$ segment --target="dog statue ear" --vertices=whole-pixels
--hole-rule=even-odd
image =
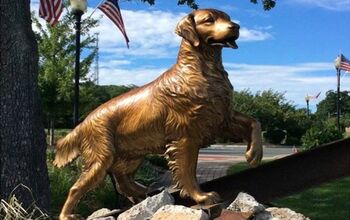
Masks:
[[[198,46],[200,42],[199,41],[198,35],[195,29],[195,22],[193,16],[193,14],[189,14],[180,21],[177,25],[176,30],[175,28],[175,33],[182,37],[188,41],[194,46],[196,47]]]

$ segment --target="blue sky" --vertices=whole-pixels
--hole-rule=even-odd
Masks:
[[[223,58],[224,64],[235,90],[249,89],[253,92],[265,90],[270,88],[280,92],[285,92],[285,97],[299,107],[305,107],[305,95],[315,95],[321,91],[319,99],[311,101],[310,106],[314,110],[317,103],[325,97],[325,92],[331,89],[336,89],[336,79],[333,61],[340,52],[349,58],[350,54],[350,0],[278,0],[275,8],[270,11],[263,11],[261,4],[255,5],[248,0],[196,0],[201,8],[214,8],[227,12],[230,17],[241,25],[241,36],[238,42],[239,50],[224,49]],[[130,49],[126,48],[124,39],[112,22],[99,11],[93,13],[93,18],[100,18],[100,26],[92,31],[100,34],[100,85],[112,84],[116,85],[127,84],[142,85],[154,79],[175,62],[180,39],[174,32],[176,24],[181,18],[192,10],[186,6],[177,6],[177,0],[156,0],[156,5],[150,6],[137,0],[131,2],[121,0],[120,5],[126,29],[130,39]],[[350,90],[350,74],[343,73],[341,84],[341,90]],[[100,1],[88,1],[89,9],[85,16],[89,16]],[[38,1],[32,1],[32,10],[38,10]]]

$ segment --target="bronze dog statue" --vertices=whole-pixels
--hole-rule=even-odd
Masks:
[[[167,157],[174,181],[181,190],[181,196],[189,196],[198,203],[207,204],[216,202],[220,197],[214,192],[202,192],[196,180],[196,168],[199,149],[212,143],[216,137],[221,137],[245,140],[248,144],[246,154],[246,159],[250,164],[255,165],[259,163],[262,157],[261,125],[254,119],[233,110],[232,105],[233,88],[223,67],[221,52],[223,47],[237,48],[235,41],[239,35],[239,25],[230,21],[230,17],[223,12],[212,9],[194,11],[179,22],[176,28],[176,33],[183,38],[176,64],[151,83],[114,98],[94,110],[86,119],[64,138],[59,141],[54,164],[59,167],[64,166],[79,155],[83,158],[84,168],[80,177],[70,190],[60,215],[60,220],[76,218],[71,213],[79,200],[84,194],[102,182],[108,172],[112,173],[117,184],[118,192],[130,198],[137,198],[144,197],[147,189],[134,181],[133,176],[147,154],[163,154]]]

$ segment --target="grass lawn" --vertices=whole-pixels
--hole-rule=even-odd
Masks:
[[[308,217],[312,219],[319,220],[350,220],[350,177],[346,177],[314,188],[309,189],[295,195],[272,201],[271,204],[277,207],[286,207],[303,214]],[[240,163],[230,167],[228,170],[228,174],[230,174],[241,171],[245,169],[249,168],[247,163]]]

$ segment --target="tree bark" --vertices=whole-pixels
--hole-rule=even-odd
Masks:
[[[44,128],[42,122],[42,111],[41,102],[38,91],[38,53],[37,44],[31,26],[30,1],[26,0],[0,0],[0,28],[1,32],[0,51],[1,71],[0,80],[0,199],[8,200],[10,194],[15,187],[22,184],[30,188],[31,193],[21,188],[14,192],[16,196],[22,203],[24,208],[28,207],[34,200],[39,207],[45,211],[49,211],[49,182],[46,161],[46,145]]]

